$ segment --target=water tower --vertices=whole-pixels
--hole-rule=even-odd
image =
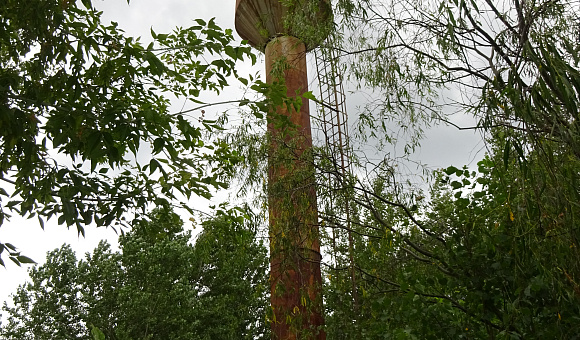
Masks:
[[[279,106],[274,113],[269,113],[268,131],[271,138],[268,175],[271,270],[270,278],[272,312],[270,316],[273,338],[282,340],[291,339],[325,339],[326,335],[321,329],[324,323],[321,288],[322,284],[320,265],[321,260],[314,172],[312,158],[308,156],[312,147],[311,125],[308,100],[302,97],[302,105],[299,111]],[[315,47],[326,37],[332,18],[329,0],[236,0],[235,26],[239,35],[257,49],[265,53],[267,83],[285,82],[288,97],[294,97],[308,91],[306,52]],[[277,115],[284,117],[292,124],[281,124]]]

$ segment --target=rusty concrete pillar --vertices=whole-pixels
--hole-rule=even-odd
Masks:
[[[312,140],[308,100],[302,97],[302,105],[299,111],[285,107],[277,107],[274,112],[268,112],[268,131],[270,139],[268,182],[268,195],[270,232],[271,282],[271,315],[272,337],[276,340],[288,340],[303,339],[326,340],[323,315],[320,242],[317,211],[314,171],[311,154]],[[266,58],[266,82],[272,84],[277,81],[286,83],[288,97],[294,97],[308,91],[306,52],[320,43],[332,18],[329,0],[236,0],[235,24],[237,32],[253,46],[264,53]],[[287,118],[290,124],[278,124],[281,116]]]
[[[302,98],[302,105],[299,111],[290,110],[286,107],[278,107],[276,114],[288,117],[291,123],[283,132],[276,128],[274,122],[267,124],[271,140],[268,177],[269,183],[269,209],[271,249],[271,274],[272,330],[274,339],[324,339],[321,290],[322,286],[320,263],[321,259],[320,251],[314,170],[310,155],[312,140],[308,100]],[[283,36],[271,40],[265,48],[267,83],[283,80],[287,88],[287,96],[292,97],[308,91],[308,86],[305,44],[298,39],[290,36]],[[274,69],[275,64],[280,70]]]

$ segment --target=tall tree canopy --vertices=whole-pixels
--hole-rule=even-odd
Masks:
[[[431,189],[411,188],[404,180],[397,160],[390,157],[387,147],[378,163],[370,164],[361,156],[350,178],[339,171],[332,157],[321,151],[320,173],[332,175],[343,189],[321,185],[320,196],[337,203],[349,205],[349,215],[336,210],[324,210],[324,222],[338,232],[330,233],[328,245],[334,257],[327,273],[328,335],[332,339],[375,338],[417,339],[437,338],[566,339],[577,337],[580,314],[579,220],[579,196],[578,109],[580,102],[578,23],[578,3],[571,1],[358,1],[339,1],[337,8],[352,36],[345,35],[339,51],[350,61],[349,78],[382,93],[360,113],[355,137],[364,143],[375,140],[388,147],[401,130],[411,132],[407,151],[420,144],[421,127],[434,123],[450,124],[457,115],[474,116],[475,126],[454,126],[480,131],[486,140],[487,153],[475,168],[451,166],[434,172]]]
[[[268,331],[264,315],[268,303],[267,250],[256,238],[256,232],[240,218],[233,218],[233,213],[218,216],[203,223],[203,230],[192,246],[191,232],[184,232],[181,220],[174,213],[157,210],[151,221],[142,223],[120,238],[120,251],[112,251],[110,245],[104,241],[91,253],[79,262],[70,246],[66,245],[48,253],[46,264],[30,269],[31,282],[21,285],[13,296],[13,306],[4,305],[3,309],[7,314],[7,324],[0,328],[2,339],[93,339],[93,335],[103,335],[108,339],[267,339]]]
[[[204,133],[220,128],[216,121],[206,120],[202,112],[192,118],[185,112],[170,112],[169,98],[177,96],[199,104],[201,91],[222,92],[228,84],[227,76],[247,84],[247,79],[239,77],[234,67],[236,62],[245,59],[256,61],[248,46],[235,46],[231,30],[222,30],[212,21],[196,20],[193,27],[179,28],[169,34],[157,34],[151,30],[153,42],[146,46],[141,43],[139,38],[127,37],[115,23],[101,23],[101,12],[93,8],[90,1],[35,0],[31,1],[7,0],[0,5],[0,183],[0,226],[14,213],[28,218],[37,217],[41,226],[52,217],[57,218],[60,225],[75,226],[82,235],[86,225],[106,226],[133,222],[130,213],[136,213],[137,220],[150,204],[161,205],[174,201],[175,197],[209,196],[212,188],[224,188],[233,166],[241,160],[238,154],[221,140],[204,138]],[[18,253],[13,245],[1,239],[0,252],[7,250],[10,259],[17,263],[31,261]],[[151,158],[144,161],[138,157],[139,152],[151,152]]]

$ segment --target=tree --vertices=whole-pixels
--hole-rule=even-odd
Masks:
[[[194,27],[178,28],[171,34],[158,34],[151,31],[153,42],[145,47],[138,39],[125,36],[115,23],[105,24],[100,21],[101,13],[92,7],[90,0],[74,1],[46,0],[23,1],[7,0],[0,6],[0,180],[4,183],[0,191],[3,198],[0,213],[0,226],[13,213],[29,218],[37,217],[42,227],[45,220],[56,217],[59,224],[76,227],[80,234],[84,234],[84,227],[93,223],[98,226],[131,224],[139,220],[151,205],[171,204],[176,197],[209,196],[212,188],[224,188],[233,168],[242,158],[225,143],[217,139],[209,140],[203,134],[220,128],[220,122],[206,119],[202,113],[190,120],[187,112],[169,112],[169,99],[174,95],[198,104],[201,91],[222,92],[232,76],[247,84],[247,80],[239,76],[234,68],[236,62],[245,59],[256,61],[248,46],[235,46],[231,30],[222,30],[212,21],[196,20]],[[32,261],[20,255],[15,246],[3,240],[0,244],[0,252],[6,250],[10,259],[18,264]],[[144,163],[136,155],[143,150],[151,152],[152,157]]]
[[[264,243],[257,240],[257,231],[251,225],[240,216],[234,217],[230,214],[222,214],[203,223],[204,229],[197,239],[195,245],[196,261],[194,265],[198,266],[201,273],[198,283],[201,294],[197,317],[205,329],[207,339],[268,339],[270,331],[265,319],[270,303],[269,296],[268,253]]]
[[[244,224],[242,218],[232,218],[232,212],[203,223],[204,230],[192,246],[190,232],[184,232],[181,221],[176,214],[162,210],[157,210],[151,221],[140,223],[134,230],[120,237],[121,250],[115,253],[105,240],[83,260],[77,261],[74,252],[67,245],[48,253],[46,264],[30,269],[31,282],[21,286],[13,297],[14,308],[5,304],[3,309],[8,315],[8,322],[0,331],[4,339],[52,339],[56,338],[77,339],[92,339],[91,332],[100,332],[108,339],[262,339],[268,336],[264,317],[267,304],[266,248],[255,240],[255,231]]]
[[[564,136],[575,130],[573,124],[565,123],[574,117],[578,99],[576,38],[578,34],[574,2],[562,1],[543,1],[523,2],[515,0],[503,3],[491,1],[438,1],[419,5],[412,1],[376,3],[355,0],[339,2],[338,10],[343,16],[344,24],[359,27],[355,34],[365,35],[363,39],[349,39],[342,48],[344,53],[353,56],[353,77],[379,90],[384,90],[385,100],[376,103],[374,120],[361,119],[362,123],[367,124],[386,119],[405,119],[409,128],[413,122],[422,122],[418,118],[432,115],[445,122],[448,113],[454,111],[473,114],[479,120],[476,127],[491,131],[494,127],[527,133],[531,141],[547,137],[575,149],[574,138]],[[379,124],[374,127],[386,134],[387,130]],[[455,97],[458,92],[466,96],[464,101]]]
[[[401,129],[410,133],[405,152],[420,144],[421,127],[435,122],[451,124],[450,112],[475,116],[476,125],[456,128],[481,130],[488,144],[488,154],[478,165],[477,173],[466,167],[449,167],[434,174],[434,188],[428,193],[406,185],[396,160],[386,156],[377,164],[365,163],[364,154],[353,163],[362,165],[352,173],[365,173],[366,177],[341,175],[332,159],[320,151],[319,173],[333,174],[344,187],[340,190],[320,185],[320,197],[351,202],[350,218],[335,211],[325,211],[324,224],[353,234],[360,314],[351,313],[355,306],[348,271],[349,250],[337,246],[329,276],[327,299],[329,338],[340,338],[346,332],[353,338],[491,338],[569,338],[578,333],[578,238],[578,148],[577,117],[580,100],[576,8],[576,3],[561,1],[460,1],[398,2],[341,1],[338,8],[355,35],[338,48],[352,60],[351,78],[382,92],[379,99],[367,105],[358,120],[357,137],[364,142],[375,140],[388,146]],[[336,244],[347,244],[346,233]]]

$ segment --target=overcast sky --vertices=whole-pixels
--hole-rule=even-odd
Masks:
[[[193,24],[193,20],[197,18],[209,19],[215,16],[217,24],[223,28],[234,28],[234,18],[235,0],[154,0],[134,0],[128,5],[126,0],[95,0],[94,5],[103,11],[103,22],[116,21],[128,36],[143,36],[146,42],[149,38],[151,27],[158,33],[171,31],[176,26],[186,27]],[[47,251],[60,247],[64,243],[71,244],[77,252],[77,257],[81,258],[95,247],[101,239],[107,239],[115,245],[117,236],[112,229],[86,227],[86,238],[78,237],[75,229],[68,230],[62,226],[58,226],[54,219],[46,223],[45,231],[41,230],[36,219],[28,220],[14,218],[9,222],[4,224],[0,230],[0,238],[15,245],[25,254],[40,263],[44,262]],[[480,158],[482,145],[479,136],[471,132],[459,132],[453,127],[439,126],[428,131],[426,141],[414,157],[423,161],[434,167],[441,167],[453,164],[457,166],[473,163]],[[0,287],[0,297],[3,301],[8,299],[9,294],[15,292],[17,286],[27,280],[26,266],[19,268],[5,258],[7,269],[0,268],[2,283]],[[349,109],[354,110],[363,100],[363,96],[351,96],[347,98]],[[200,199],[196,204],[208,206],[210,202]],[[245,70],[249,70],[249,65],[241,65]],[[470,121],[460,121],[456,122],[470,124]],[[230,96],[236,97],[236,93],[229,92]],[[259,63],[263,62],[263,58],[259,58]],[[314,112],[314,104],[310,109]]]

